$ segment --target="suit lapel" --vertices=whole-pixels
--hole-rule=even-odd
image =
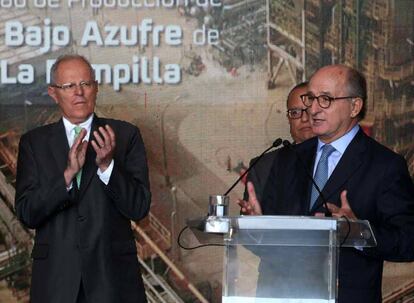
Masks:
[[[365,141],[365,135],[361,129],[360,129],[356,136],[351,142],[345,151],[339,162],[324,187],[322,193],[326,200],[333,203],[337,201],[329,201],[330,197],[338,191],[340,187],[344,185],[360,167],[363,161],[363,154],[366,148]],[[322,199],[319,198],[312,209],[312,211],[320,207],[323,203]]]
[[[52,127],[51,132],[49,139],[51,150],[59,171],[63,173],[67,166],[68,157],[69,149],[69,144],[66,135],[66,133],[62,118],[56,124]]]
[[[83,167],[82,174],[80,189],[80,193],[79,195],[81,199],[87,189],[92,178],[96,173],[98,168],[95,161],[96,157],[96,153],[92,146],[90,142],[93,138],[94,131],[97,131],[100,125],[100,120],[95,114],[91,126],[91,132],[89,137],[89,141],[86,154],[85,163]]]

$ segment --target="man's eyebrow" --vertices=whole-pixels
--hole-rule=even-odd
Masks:
[[[318,95],[327,95],[332,96],[333,94],[331,92],[327,91],[321,91]],[[317,95],[315,94],[311,91],[308,91],[307,94]]]
[[[332,93],[328,91],[323,91],[319,94],[324,95],[332,95]]]

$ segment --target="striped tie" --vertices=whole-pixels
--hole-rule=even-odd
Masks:
[[[80,188],[82,173],[82,167],[76,175],[76,180],[78,188]],[[76,140],[76,139],[79,135],[82,129],[83,128],[79,126],[75,126],[74,129],[74,140]]]
[[[322,147],[322,153],[318,163],[314,179],[320,190],[322,191],[328,179],[328,159],[331,154],[335,151],[335,148],[328,144],[327,144]],[[319,193],[314,185],[312,187],[310,208],[311,210],[315,203],[319,196]]]

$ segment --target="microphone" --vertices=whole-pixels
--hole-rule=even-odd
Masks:
[[[316,182],[313,177],[308,171],[304,162],[300,156],[294,148],[292,148],[292,144],[287,140],[284,140],[283,142],[283,146],[288,148],[292,151],[293,151],[296,156],[299,160],[304,169],[305,172],[307,176],[312,182],[320,196],[323,202],[323,204],[325,208],[325,216],[328,217],[332,217],[332,213],[329,210],[327,206],[327,201],[322,192],[316,183]]]
[[[279,147],[283,142],[281,138],[279,138],[275,140],[272,145],[268,148],[258,157],[255,160],[248,168],[235,182],[224,194],[224,196],[227,196],[231,191],[245,176],[256,164],[264,155],[264,154],[270,150],[270,149]]]

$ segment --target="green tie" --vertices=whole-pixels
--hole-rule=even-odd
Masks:
[[[82,172],[82,167],[76,175],[76,178],[78,189],[80,188]],[[75,126],[74,131],[75,133],[74,136],[75,141],[76,139],[79,135],[82,129],[83,128],[79,126]]]

